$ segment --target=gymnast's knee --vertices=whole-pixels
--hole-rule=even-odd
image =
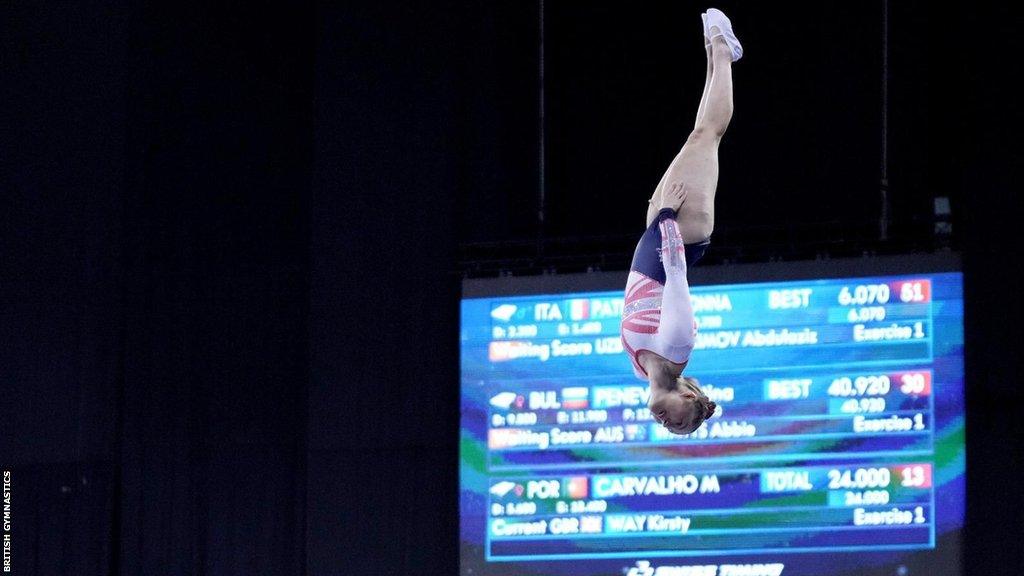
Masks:
[[[701,119],[691,132],[687,139],[687,143],[700,143],[704,142],[711,143],[716,143],[721,140],[725,133],[728,126],[728,121],[724,122],[710,122],[706,117]]]

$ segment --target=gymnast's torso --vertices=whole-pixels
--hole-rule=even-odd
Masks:
[[[656,354],[676,364],[685,365],[693,348],[697,329],[685,277],[687,264],[693,264],[703,255],[710,241],[684,246],[675,219],[675,210],[663,209],[645,232],[637,246],[627,281],[621,325],[621,335],[623,346],[631,361],[634,373],[640,379],[647,380],[648,376],[640,360],[641,353],[648,352]]]

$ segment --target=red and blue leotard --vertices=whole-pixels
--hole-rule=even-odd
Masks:
[[[650,351],[678,364],[687,362],[694,347],[697,328],[687,281],[687,260],[694,264],[708,247],[709,241],[684,246],[673,209],[662,209],[642,237],[636,249],[627,282],[621,326],[621,339],[637,377],[647,381],[647,373],[637,360],[641,351]]]

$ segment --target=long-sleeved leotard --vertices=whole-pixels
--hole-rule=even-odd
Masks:
[[[675,363],[681,364],[687,361],[694,346],[697,329],[687,281],[687,260],[692,265],[702,256],[710,242],[684,246],[673,209],[662,209],[642,237],[637,247],[627,282],[621,327],[622,344],[630,357],[636,377],[646,380],[648,375],[638,361],[639,352],[646,350],[655,353]]]

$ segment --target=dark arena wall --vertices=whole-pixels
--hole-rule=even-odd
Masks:
[[[3,82],[0,185],[0,466],[9,476],[10,515],[3,557],[15,575],[460,574],[460,301],[465,280],[523,278],[523,285],[589,269],[614,274],[626,271],[652,188],[691,126],[703,72],[696,3],[545,1],[544,201],[540,193],[539,2],[279,2],[193,5],[105,0],[66,3],[14,1],[0,7]],[[888,141],[889,236],[879,238],[883,3],[722,3],[745,38],[746,56],[736,64],[736,113],[724,142],[715,241],[700,269],[710,279],[733,268],[819,259],[819,267],[892,255],[959,255],[963,274],[966,458],[962,574],[1017,574],[1024,570],[1021,536],[1022,366],[1018,334],[1021,195],[1020,109],[1010,88],[1016,82],[1014,16],[1002,2],[954,5],[889,2]],[[934,198],[949,198],[953,214],[936,219]]]

